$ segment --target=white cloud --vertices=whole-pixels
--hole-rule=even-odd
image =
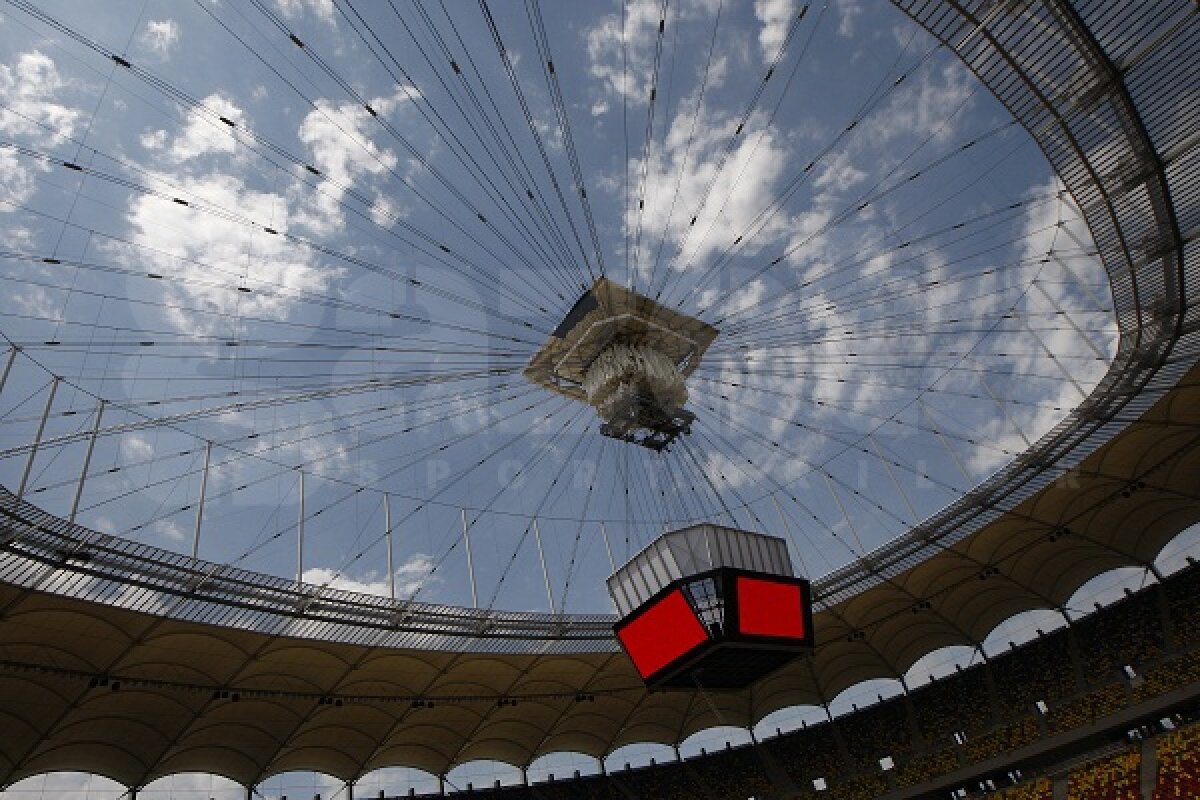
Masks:
[[[842,192],[859,184],[867,177],[867,173],[853,164],[850,155],[843,151],[833,158],[827,160],[814,182],[816,188]]]
[[[738,313],[758,305],[766,298],[768,285],[762,280],[754,280],[729,294],[721,304],[722,314]],[[709,308],[725,295],[725,291],[717,288],[703,290],[699,295],[698,304],[699,308]]]
[[[295,18],[302,15],[306,9],[310,11],[323,22],[331,25],[335,24],[335,18],[333,0],[276,0],[276,4],[280,10],[286,17]]]
[[[4,180],[0,182],[0,210],[11,210],[11,205],[18,205],[26,203],[36,191],[36,185],[33,173],[11,148],[4,147],[0,149],[0,174],[4,174]]]
[[[371,462],[365,463],[352,461],[350,444],[346,441],[333,436],[318,436],[296,441],[279,441],[274,438],[256,440],[254,451],[285,462],[305,464],[310,473],[318,475],[348,476],[354,469],[354,479],[366,484],[377,478]],[[227,429],[240,428],[249,432],[253,430],[253,422],[236,413],[223,414],[219,422]]]
[[[297,222],[321,233],[332,231],[342,222],[342,210],[339,205],[347,188],[367,177],[385,174],[396,168],[399,161],[393,152],[374,143],[373,138],[379,127],[370,114],[358,104],[350,103],[335,107],[324,99],[316,101],[318,107],[306,115],[297,133],[298,138],[309,150],[314,164],[322,173],[321,191],[312,196],[311,203],[298,217]],[[373,98],[370,105],[381,115],[391,114],[403,104],[414,90],[408,87],[397,87],[391,96]],[[390,209],[376,206],[371,212],[377,215],[390,213]]]
[[[167,137],[167,131],[160,129],[152,131],[146,131],[141,134],[139,138],[139,142],[144,149],[151,150],[160,150],[165,146]]]
[[[819,398],[836,406],[828,409],[833,427],[844,427],[846,411],[877,415],[903,397],[864,367],[873,361],[894,361],[895,341],[885,336],[842,342],[837,334],[883,314],[899,315],[906,325],[937,325],[939,320],[966,315],[989,319],[1007,310],[1020,293],[1003,288],[1037,276],[1036,264],[961,282],[944,252],[930,253],[913,264],[899,265],[895,253],[870,258],[857,268],[856,283],[824,295],[820,281],[833,265],[877,248],[877,224],[839,226],[815,237],[849,202],[839,194],[891,166],[877,156],[883,142],[898,140],[900,148],[924,133],[919,128],[936,115],[931,109],[936,86],[953,86],[951,104],[963,101],[956,75],[938,72],[913,93],[919,100],[902,124],[866,132],[844,151],[832,155],[813,179],[815,192],[808,211],[792,218],[790,275],[770,273],[793,286],[815,281],[798,302],[818,329],[818,340],[810,345],[738,352],[739,364],[752,358],[774,361],[781,380],[787,380],[792,397]],[[1060,420],[1063,412],[1038,412],[1038,405],[1071,408],[1081,397],[1070,381],[1057,377],[1055,364],[1044,357],[1039,341],[1018,328],[1010,337],[1011,348],[987,342],[984,351],[1010,350],[1013,357],[1001,360],[993,356],[939,380],[939,389],[979,394],[981,389],[973,377],[978,367],[1013,375],[1050,375],[1050,379],[994,388],[1003,395],[1021,397],[1027,404],[1008,409],[1032,440]],[[986,475],[1009,459],[1003,451],[1022,452],[1026,446],[1000,411],[983,402],[957,404],[941,411],[962,437],[978,438],[995,446],[972,448],[962,457],[972,475]],[[1090,353],[1073,331],[1065,329],[1040,331],[1041,338],[1087,391],[1103,371],[1104,363],[1071,358]],[[788,310],[752,283],[730,293],[716,311],[734,315],[736,309],[760,305],[767,316],[779,316]],[[1042,256],[1051,245],[1054,227],[1056,210],[1052,207],[1025,221],[1027,244],[1018,257]],[[1058,272],[1044,272],[1041,284],[1064,308],[1080,307],[1078,288],[1062,294]],[[1067,231],[1087,243],[1087,235],[1076,219],[1059,232],[1057,248],[1076,247]],[[780,398],[753,392],[737,393],[746,404],[773,408]],[[912,381],[918,385],[933,379],[938,367],[913,362]],[[1053,315],[1052,302],[1043,298],[1025,300],[1021,309]],[[740,368],[732,365],[719,376],[726,383],[739,380]],[[833,302],[852,293],[863,293],[863,305]],[[933,349],[950,343],[931,334],[927,345]],[[781,335],[798,332],[804,323],[792,320]],[[1032,188],[1032,196],[1046,196],[1055,186]],[[701,308],[720,299],[707,294],[700,299]],[[913,290],[926,282],[940,282],[936,289]],[[1094,268],[1081,266],[1080,274],[1095,276]],[[826,411],[814,410],[818,425]],[[781,381],[762,381],[759,385],[778,385]],[[723,465],[730,480],[739,480]],[[793,412],[777,408],[783,417]],[[878,303],[886,298],[886,312]],[[753,425],[753,416],[741,424]]]
[[[166,19],[162,20],[149,20],[140,40],[145,44],[160,58],[165,60],[169,56],[171,48],[177,43],[180,33],[179,26],[174,20]]]
[[[27,252],[32,252],[36,240],[34,232],[31,228],[23,226],[18,226],[14,225],[7,228],[3,233],[4,238],[7,246],[16,250]]]
[[[849,38],[854,36],[858,19],[865,12],[861,0],[838,0],[837,6],[840,16],[838,32],[841,36]]]
[[[166,186],[169,194],[190,199],[194,205],[181,205],[166,197],[137,196],[126,215],[136,251],[113,246],[115,257],[169,277],[159,287],[170,305],[200,307],[210,314],[193,314],[181,308],[163,308],[163,316],[177,330],[209,335],[229,328],[221,324],[220,315],[248,314],[269,319],[285,319],[294,310],[296,293],[324,293],[342,271],[318,263],[311,250],[288,240],[285,235],[297,216],[286,195],[249,186],[242,174],[253,175],[245,152],[225,125],[211,125],[209,115],[192,110],[174,137],[163,131],[143,133],[140,142],[152,152],[159,152],[160,168],[146,170],[150,183]],[[252,124],[240,107],[220,95],[209,95],[203,103],[244,130]],[[277,236],[247,226],[241,219],[250,219],[279,231]],[[202,209],[214,205],[231,216],[217,216]]]
[[[133,463],[145,461],[151,458],[155,452],[152,444],[139,434],[131,434],[121,438],[120,443],[124,463]]]
[[[390,227],[398,215],[397,208],[393,201],[386,195],[382,192],[375,192],[375,200],[373,204],[370,208],[370,214],[373,222],[380,227]]]
[[[857,131],[818,163],[812,182],[813,195],[808,209],[790,220],[792,235],[787,247],[791,254],[787,260],[793,267],[818,273],[827,267],[825,260],[836,260],[855,250],[860,242],[832,242],[830,236],[848,237],[851,225],[839,224],[834,231],[817,235],[819,231],[860,196],[852,191],[869,179],[883,180],[902,155],[906,155],[933,131],[933,143],[938,144],[959,138],[962,127],[954,113],[969,106],[973,79],[956,63],[948,63],[941,68],[924,70],[858,126]],[[884,213],[881,206],[874,205],[853,215],[849,222],[859,227],[866,225],[873,231],[877,226],[876,215]],[[885,185],[892,185],[898,180],[894,177],[885,181]]]
[[[607,92],[617,96],[644,98],[648,94],[650,78],[648,49],[652,44],[652,38],[657,29],[659,18],[659,4],[653,0],[637,0],[626,5],[624,28],[620,16],[615,14],[606,15],[585,36],[591,76],[598,79]]]
[[[254,230],[239,220],[250,219],[285,234],[293,220],[287,196],[249,186],[240,173],[253,174],[243,161],[248,158],[226,126],[210,124],[209,116],[193,110],[167,146],[168,133],[157,131],[142,134],[141,143],[153,152],[160,151],[164,168],[147,171],[152,183],[162,181],[172,195],[182,195],[196,203],[186,207],[167,198],[143,195],[134,199],[127,217],[133,243],[143,250],[131,251],[113,247],[118,258],[170,277],[159,287],[171,304],[202,308],[212,313],[200,315],[178,308],[163,309],[168,322],[178,330],[204,334],[214,334],[221,325],[219,316],[253,315],[272,319],[286,319],[293,311],[295,293],[326,291],[340,271],[318,264],[312,251],[281,236]],[[204,99],[205,106],[235,122],[241,129],[250,126],[245,113],[231,101],[215,93]],[[203,206],[216,207],[231,213],[231,219],[205,212]],[[237,291],[240,285],[250,292]]]
[[[1007,364],[1015,375],[1039,374],[1051,376],[1043,390],[1031,398],[1037,403],[1008,407],[1012,422],[1002,415],[991,421],[981,433],[1000,446],[1016,453],[1025,450],[1025,437],[1034,442],[1062,419],[1066,413],[1053,408],[1072,409],[1083,399],[1078,389],[1057,370],[1065,369],[1085,392],[1089,392],[1107,369],[1107,361],[1099,361],[1083,337],[1068,325],[1048,325],[1045,320],[1054,318],[1060,308],[1071,314],[1096,305],[1079,283],[1102,273],[1098,261],[1083,263],[1069,257],[1070,273],[1058,260],[1028,268],[1031,280],[1036,279],[1034,287],[1026,293],[1019,311],[1040,313],[1029,324],[1040,329],[1036,334],[1015,326],[1009,338]],[[1024,245],[1019,255],[1025,259],[1039,259],[1051,251],[1075,250],[1078,242],[1092,247],[1091,235],[1076,209],[1069,203],[1052,202],[1031,206],[1024,220]],[[1111,314],[1102,326],[1093,314],[1077,316],[1076,321],[1084,331],[1093,330],[1091,342],[1109,360],[1116,354],[1117,328]],[[1004,464],[1008,457],[990,449],[976,449],[971,455],[971,469],[989,472]],[[1031,190],[1030,196],[1041,197],[1063,189],[1055,180]],[[1043,347],[1056,355],[1054,362],[1045,357]],[[1102,301],[1108,302],[1108,290],[1104,288]],[[989,360],[988,366],[995,368],[995,360]],[[1018,425],[1024,437],[1013,428]]]
[[[80,116],[80,111],[54,102],[54,96],[67,85],[59,74],[53,60],[37,50],[19,55],[15,66],[0,65],[0,98],[8,108],[0,109],[0,132],[10,135],[19,135],[57,142],[70,137]]]
[[[147,249],[134,255],[143,267],[198,283],[165,281],[162,288],[174,301],[231,317],[237,314],[282,319],[290,314],[294,300],[271,291],[298,292],[324,292],[338,272],[315,263],[311,252],[279,235],[255,233],[239,222],[210,215],[196,208],[180,206],[165,198],[142,196],[135,200],[128,216],[135,244]],[[247,188],[240,177],[222,174],[197,176],[183,174],[160,176],[190,197],[197,197],[241,217],[272,223],[275,229],[285,233],[289,226],[287,202],[281,195]],[[180,331],[214,333],[221,324],[211,315],[193,315],[179,309],[166,309],[167,318]],[[191,259],[245,274],[244,286],[252,290],[248,294],[236,291],[238,281],[183,259]]]
[[[328,585],[332,588],[348,591],[383,596],[389,596],[390,588],[386,573],[382,575],[375,573],[368,574],[364,579],[353,579],[340,574],[332,569],[318,567],[305,570],[303,574],[303,582],[315,585]],[[407,598],[421,588],[439,580],[436,575],[431,575],[431,571],[434,567],[434,561],[429,555],[417,553],[395,569],[396,594],[399,599]]]
[[[662,3],[658,0],[634,0],[625,7],[624,29],[619,13],[606,15],[584,33],[590,74],[598,81],[604,95],[646,101],[653,73],[652,65]],[[690,18],[711,17],[715,12],[718,4],[717,0],[694,0],[690,3],[672,4],[667,25],[678,25]],[[607,110],[607,105],[597,105],[594,100],[593,113],[598,109]]]
[[[700,264],[749,229],[789,165],[789,148],[775,132],[763,129],[763,120],[756,118],[747,123],[739,143],[719,171],[721,153],[739,123],[736,117],[702,111],[689,152],[687,142],[691,127],[692,109],[684,107],[675,117],[665,139],[665,146],[653,154],[646,176],[645,209],[630,208],[626,221],[632,230],[640,219],[644,230],[668,232],[668,241],[683,249],[680,264]],[[752,244],[757,248],[789,229],[789,222],[780,214],[761,229]],[[643,271],[649,267],[645,240],[639,264]],[[640,161],[630,165],[630,175],[641,175]],[[702,210],[697,208],[711,182],[712,189]],[[679,201],[672,212],[677,183]],[[699,211],[695,225],[690,218]]]
[[[430,574],[435,565],[431,557],[425,554],[415,554],[396,570],[397,586],[397,593],[401,596],[407,596],[412,594],[422,587],[436,582],[441,579],[434,575]]]
[[[61,314],[61,305],[49,290],[41,286],[27,285],[12,293],[8,299],[23,314],[36,319],[45,320],[51,320],[58,319]],[[4,231],[4,235],[11,241],[10,231]],[[26,253],[32,248],[25,247]]]
[[[789,28],[796,13],[797,0],[755,0],[755,14],[762,26],[759,32],[758,39],[764,63],[771,63],[774,59],[785,39]]]
[[[172,142],[168,152],[171,159],[177,162],[186,162],[206,155],[234,153],[238,148],[236,135],[232,129],[208,115],[194,111],[189,113],[183,128]],[[214,93],[203,99],[202,104],[213,112],[230,120],[238,127],[246,127],[247,121],[244,111],[228,99],[219,94]]]
[[[968,71],[957,62],[948,61],[939,69],[930,68],[922,70],[917,80],[909,83],[909,89],[895,92],[884,107],[871,114],[860,133],[871,145],[879,147],[900,137],[935,133],[934,141],[941,143],[953,139],[958,133],[958,125],[944,123],[969,97],[978,84]]]
[[[547,148],[554,152],[563,153],[565,149],[560,124],[549,116],[545,117],[535,116],[534,123],[539,136]]]
[[[152,527],[153,531],[166,539],[171,543],[176,543],[184,541],[186,534],[181,524],[173,518],[157,519]]]
[[[67,86],[52,59],[37,50],[19,55],[14,65],[0,65],[0,100],[6,107],[0,109],[0,133],[10,137],[27,139],[36,145],[51,147],[72,136],[81,113],[56,101],[56,95]],[[27,159],[22,159],[9,148],[0,149],[0,173],[5,177],[0,184],[0,210],[12,210],[12,205],[26,203],[36,191],[35,170],[48,168],[35,166]]]

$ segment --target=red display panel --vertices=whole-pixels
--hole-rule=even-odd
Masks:
[[[744,635],[803,639],[806,634],[803,593],[800,586],[792,583],[784,583],[738,575],[736,579],[736,585],[739,632]]]
[[[636,617],[630,620],[617,630],[617,635],[642,678],[646,679],[708,640],[708,635],[687,602],[681,590],[677,588],[664,596]]]

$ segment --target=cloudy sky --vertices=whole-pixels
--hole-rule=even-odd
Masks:
[[[1004,465],[1079,402],[1103,372],[1115,346],[1109,294],[1086,233],[1031,140],[959,64],[888,4],[843,0],[803,5],[795,0],[598,3],[367,3],[344,0],[257,0],[251,3],[114,0],[99,13],[87,3],[45,2],[0,10],[0,224],[4,231],[0,332],[24,349],[0,402],[4,449],[30,441],[55,374],[61,378],[28,496],[62,514],[70,508],[99,399],[106,407],[77,518],[85,525],[190,553],[206,450],[210,463],[199,555],[292,577],[303,472],[307,581],[386,594],[385,493],[393,521],[397,594],[469,604],[462,512],[470,526],[481,606],[547,609],[532,520],[543,540],[556,610],[607,611],[608,538],[617,565],[663,530],[705,519],[789,537],[797,569],[816,578],[890,539]],[[696,428],[665,455],[601,438],[594,411],[530,385],[519,371],[589,283],[602,274],[716,325],[721,332],[688,385]],[[0,461],[6,486],[19,483],[25,458],[17,451]]]

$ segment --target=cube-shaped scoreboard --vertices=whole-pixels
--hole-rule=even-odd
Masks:
[[[813,644],[810,584],[794,575],[784,539],[713,525],[703,524],[667,533],[648,545],[608,579],[608,586],[621,618],[614,634],[649,688],[740,689],[811,650]]]

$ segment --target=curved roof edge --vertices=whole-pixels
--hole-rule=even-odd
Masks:
[[[1198,191],[1193,177],[1197,165],[1183,158],[1196,143],[1184,141],[1195,124],[1169,124],[1161,117],[1160,87],[1185,84],[1189,60],[1147,64],[1147,50],[1163,44],[1160,37],[1194,20],[1195,6],[1186,0],[1164,2],[1174,13],[1143,13],[1139,4],[1099,0],[972,0],[893,0],[894,4],[954,52],[1030,133],[1082,211],[1109,277],[1119,329],[1118,352],[1105,376],[1085,401],[1018,458],[949,507],[860,560],[814,582],[818,602],[826,607],[885,581],[988,524],[1050,484],[1129,425],[1176,384],[1200,354],[1195,277],[1195,249],[1184,248],[1196,235],[1182,232],[1176,204],[1196,205]],[[1130,79],[1133,67],[1177,73],[1178,81],[1157,73],[1154,80]],[[1160,29],[1147,21],[1165,20]]]

